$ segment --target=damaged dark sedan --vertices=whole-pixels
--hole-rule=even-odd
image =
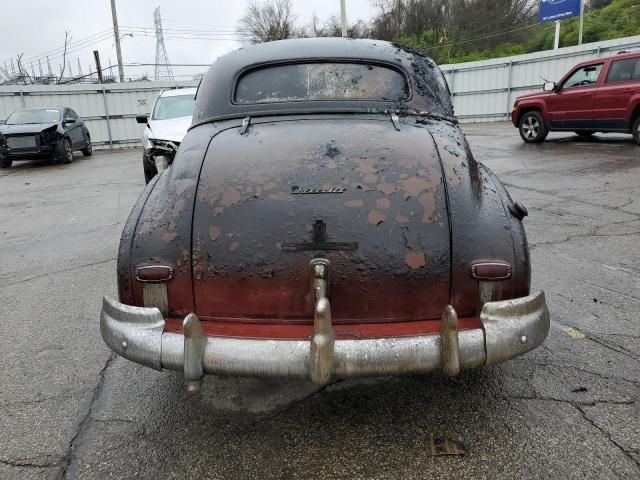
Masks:
[[[0,168],[10,168],[14,160],[48,159],[61,163],[71,163],[73,159],[73,152],[79,150],[86,156],[92,156],[91,138],[87,127],[73,109],[66,107],[34,107],[17,110],[10,115],[4,124],[0,125]]]
[[[530,291],[530,259],[523,223],[527,208],[513,201],[495,174],[475,160],[456,121],[446,81],[435,63],[420,53],[382,41],[337,39],[300,39],[261,44],[226,54],[212,65],[199,87],[193,121],[171,168],[153,178],[139,198],[123,230],[118,259],[118,300],[105,296],[101,314],[101,335],[110,349],[130,360],[153,368],[183,371],[189,388],[196,390],[205,374],[269,377],[303,377],[322,385],[341,378],[440,371],[455,376],[462,370],[509,360],[542,344],[549,330],[549,315],[543,291]]]

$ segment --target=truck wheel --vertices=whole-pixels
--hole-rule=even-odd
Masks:
[[[0,168],[10,168],[12,164],[12,160],[0,157]]]
[[[638,116],[635,121],[633,127],[632,132],[633,138],[636,144],[640,146],[640,116]]]
[[[525,113],[520,120],[519,127],[519,133],[524,142],[529,143],[533,143],[542,142],[547,137],[548,132],[541,114],[537,111],[531,111]]]
[[[56,158],[59,163],[70,164],[73,160],[73,151],[71,142],[68,138],[64,138],[55,146],[55,154]]]

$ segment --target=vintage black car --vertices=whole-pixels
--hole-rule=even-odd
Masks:
[[[73,159],[73,152],[80,149],[85,157],[93,155],[90,134],[85,124],[71,108],[65,107],[34,107],[17,110],[10,115],[4,124],[0,125],[0,168],[9,168],[13,161],[47,158],[62,163],[71,163]]]
[[[122,234],[118,259],[119,300],[104,297],[100,330],[107,345],[121,356],[152,368],[183,371],[190,389],[197,389],[204,374],[310,378],[318,384],[349,377],[442,371],[454,376],[462,369],[501,362],[527,352],[542,343],[549,329],[549,315],[543,292],[530,292],[530,258],[522,222],[527,212],[523,205],[514,203],[495,174],[475,160],[455,119],[447,83],[435,62],[415,51],[383,41],[336,39],[285,40],[246,48],[224,55],[212,65],[199,87],[193,121],[171,168],[153,178],[135,204]]]

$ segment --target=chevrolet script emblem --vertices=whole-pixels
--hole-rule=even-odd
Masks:
[[[303,187],[295,185],[291,187],[290,194],[338,194],[346,192],[346,188],[342,187],[337,187],[328,185],[321,187],[317,187],[313,186],[309,187]]]

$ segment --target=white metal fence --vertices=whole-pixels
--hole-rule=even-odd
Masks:
[[[441,65],[452,93],[456,116],[462,121],[473,121],[478,122],[504,120],[509,116],[515,99],[520,95],[542,89],[543,77],[551,81],[559,80],[574,64],[591,58],[627,49],[640,47],[640,36],[634,36],[583,45],[496,59],[457,64]]]
[[[74,109],[86,123],[91,135],[92,143],[98,148],[120,148],[140,144],[142,126],[136,123],[135,115],[149,113],[155,98],[161,90],[180,87],[197,86],[198,81],[183,81],[181,82],[151,82],[99,84],[53,85],[24,85],[0,86],[0,119],[5,120],[15,109],[36,106],[66,106]]]
[[[463,121],[493,121],[506,119],[510,113],[513,102],[518,95],[541,89],[542,77],[556,81],[573,65],[583,60],[629,48],[640,47],[640,36],[635,36],[554,50],[497,59],[440,66],[444,72],[452,92],[456,115]],[[147,82],[97,85],[93,84],[63,85],[24,85],[0,86],[0,120],[6,119],[14,110],[21,107],[62,105],[72,107],[86,122],[92,136],[92,142],[99,148],[118,148],[139,145],[142,127],[134,121],[136,115],[149,112],[156,95],[164,89],[198,85],[196,80],[179,82]]]

